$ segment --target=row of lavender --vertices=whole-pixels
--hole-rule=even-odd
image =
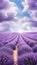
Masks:
[[[28,33],[22,34],[18,42],[19,42],[18,47],[18,60],[17,61],[18,65],[37,65],[37,33],[33,32],[32,33]]]
[[[17,45],[17,52],[18,56],[17,61],[16,61],[18,65],[37,65],[37,33],[26,33],[22,34],[14,33],[0,33],[0,65],[15,65],[13,54],[13,52],[16,48]]]
[[[14,65],[15,63],[14,64],[14,59],[13,52],[16,48],[18,37],[19,36],[15,33],[0,33],[0,65]]]

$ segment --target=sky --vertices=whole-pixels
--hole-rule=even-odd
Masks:
[[[14,32],[21,32],[19,33],[26,32],[37,32],[37,0],[33,1],[35,0],[0,0],[0,32],[4,31],[5,32],[9,32],[7,31]]]

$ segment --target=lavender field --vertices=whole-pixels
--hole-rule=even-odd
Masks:
[[[37,65],[37,0],[0,0],[0,65]]]
[[[7,33],[5,32],[1,33],[0,31],[0,65],[37,65],[37,32],[23,33],[22,34],[18,33],[9,33],[11,32]]]

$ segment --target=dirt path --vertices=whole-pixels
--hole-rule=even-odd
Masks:
[[[15,51],[14,49],[14,61],[16,65],[17,65],[17,56],[18,58],[17,50],[17,46]]]

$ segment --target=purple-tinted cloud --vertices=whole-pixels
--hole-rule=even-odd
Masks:
[[[9,2],[4,0],[0,0],[0,11],[1,9],[5,9],[9,7],[10,7],[10,6]]]
[[[14,16],[13,13],[9,13],[7,18],[5,20],[7,21],[14,20]]]
[[[37,10],[37,0],[30,0],[29,3],[29,8],[32,10]]]
[[[31,26],[33,27],[37,27],[37,21],[31,21]]]
[[[13,13],[8,13],[7,16],[1,12],[0,15],[0,22],[7,21],[13,21],[14,20],[14,16]]]
[[[12,3],[8,0],[0,0],[0,22],[7,21],[11,21],[16,20],[14,18],[16,14],[17,6],[16,7],[15,3],[12,2]]]

